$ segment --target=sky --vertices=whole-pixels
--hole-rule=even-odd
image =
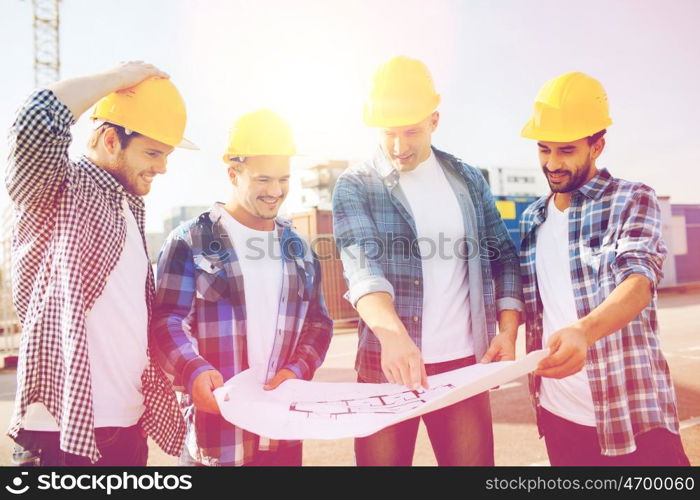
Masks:
[[[221,159],[230,125],[240,114],[267,106],[279,112],[291,122],[303,161],[330,159],[360,160],[372,154],[377,145],[377,133],[362,124],[362,103],[375,67],[395,54],[422,59],[430,69],[441,98],[441,121],[432,144],[480,167],[539,168],[535,141],[521,138],[519,132],[531,113],[534,98],[543,82],[567,71],[582,71],[600,80],[607,90],[613,123],[608,132],[606,149],[597,164],[619,177],[644,182],[675,203],[700,203],[700,63],[699,1],[693,0],[592,0],[584,2],[544,0],[351,0],[246,1],[242,0],[62,0],[60,38],[62,78],[104,71],[123,60],[146,60],[168,72],[184,97],[188,110],[187,138],[200,145],[200,152],[176,150],[170,157],[167,175],[157,177],[147,200],[147,230],[157,231],[173,205],[207,205],[230,198],[231,191]],[[29,0],[3,0],[0,34],[4,78],[0,79],[0,129],[8,130],[17,107],[33,88],[32,6]],[[86,115],[74,127],[73,155],[83,153],[90,127]],[[0,156],[7,158],[7,143],[0,140]],[[8,202],[4,189],[0,191],[0,206]]]

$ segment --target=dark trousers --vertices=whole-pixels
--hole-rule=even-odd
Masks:
[[[439,466],[494,466],[493,436],[489,394],[485,392],[436,411],[395,424],[369,436],[355,439],[355,457],[358,466],[411,466],[413,458],[418,429],[421,418],[426,426],[431,444]],[[433,375],[475,364],[475,356],[445,362],[425,365],[427,374]]]
[[[95,429],[95,435],[98,448],[101,454],[100,460],[93,464],[89,458],[64,452],[59,448],[59,432],[20,430],[14,453],[14,460],[18,465],[61,466],[146,466],[148,455],[147,438],[143,435],[140,425],[129,427],[103,427]]]
[[[264,467],[268,466],[275,467],[302,467],[302,443],[297,445],[282,447],[275,451],[264,451],[258,452],[253,460],[247,463],[242,466],[254,466]],[[185,445],[178,465],[187,466],[203,467],[203,464],[193,460]]]
[[[540,407],[540,421],[543,431],[549,459],[552,466],[686,466],[690,465],[679,436],[663,428],[656,428],[638,435],[635,438],[637,449],[629,454],[614,456],[603,456],[598,441],[596,428],[577,424],[557,416]]]

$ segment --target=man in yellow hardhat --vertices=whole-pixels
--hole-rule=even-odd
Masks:
[[[307,243],[293,231],[290,221],[277,215],[289,189],[290,159],[296,152],[291,130],[283,119],[269,109],[242,115],[231,129],[228,147],[223,157],[233,189],[227,203],[215,203],[209,210],[174,230],[165,243],[158,262],[158,287],[153,327],[163,367],[171,373],[182,391],[188,430],[186,445],[181,458],[181,465],[258,465],[301,466],[302,450],[300,441],[272,441],[232,425],[222,417],[213,393],[226,380],[248,368],[255,370],[263,387],[270,391],[289,378],[310,380],[324,359],[332,333],[332,323],[323,301],[320,264]]]
[[[22,326],[15,407],[8,434],[19,444],[17,460],[26,463],[32,460],[40,465],[146,465],[148,451],[145,436],[150,435],[168,454],[180,453],[185,427],[174,392],[164,374],[152,361],[148,325],[154,291],[153,277],[145,243],[143,198],[156,175],[164,173],[168,156],[176,146],[193,147],[183,139],[186,117],[183,99],[165,74],[152,65],[141,62],[126,62],[104,73],[64,80],[33,93],[20,109],[10,132],[10,150],[6,184],[17,215],[12,244],[14,301]],[[86,154],[75,161],[68,158],[72,124],[92,105],[95,128]]]
[[[551,465],[689,465],[680,440],[675,395],[669,369],[660,347],[656,311],[656,291],[667,252],[661,234],[661,215],[654,191],[642,183],[620,180],[596,165],[604,149],[606,128],[611,125],[606,92],[597,80],[577,71],[547,81],[536,97],[533,116],[522,130],[522,136],[537,141],[540,163],[552,191],[527,208],[521,222],[521,259],[526,311],[527,351],[549,347],[550,354],[529,379],[540,432],[544,436]]]
[[[333,197],[334,231],[349,287],[347,297],[361,316],[356,366],[359,382],[393,382],[413,389],[429,387],[427,376],[453,370],[482,361],[514,359],[516,334],[522,307],[519,267],[516,251],[498,212],[485,179],[477,169],[431,146],[433,133],[438,125],[440,100],[427,67],[415,59],[396,57],[379,66],[364,111],[365,123],[379,130],[380,149],[372,160],[350,168],[338,179]],[[493,465],[493,435],[488,393],[484,393],[423,416],[439,465]],[[414,418],[355,441],[357,465],[411,465],[420,418]]]

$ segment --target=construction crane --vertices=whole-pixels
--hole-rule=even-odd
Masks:
[[[58,80],[60,76],[59,27],[59,10],[60,0],[32,0],[33,14],[34,63],[34,71],[35,87],[44,87]]]

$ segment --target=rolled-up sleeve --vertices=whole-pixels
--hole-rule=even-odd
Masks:
[[[346,173],[338,179],[333,196],[333,217],[335,241],[343,264],[345,278],[349,289],[345,297],[355,308],[359,299],[365,295],[378,292],[387,292],[394,299],[394,288],[386,278],[381,263],[384,242],[380,239],[374,220],[369,211],[369,206],[366,194],[360,180]]]
[[[622,226],[616,244],[616,256],[612,265],[612,269],[616,285],[621,283],[632,274],[641,274],[651,281],[654,291],[663,276],[662,267],[667,254],[667,249],[661,235],[661,214],[654,190],[645,185],[635,191],[623,213],[622,220]]]
[[[19,206],[41,211],[52,210],[54,199],[66,176],[69,163],[68,150],[72,140],[70,128],[74,121],[71,111],[50,90],[44,89],[33,93],[18,111],[15,120],[10,129],[8,137],[9,153],[5,181],[7,190],[13,202]]]

